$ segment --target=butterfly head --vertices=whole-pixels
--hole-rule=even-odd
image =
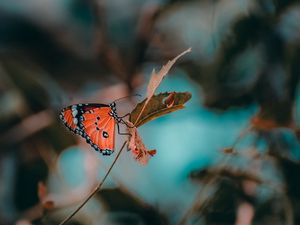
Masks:
[[[117,103],[113,102],[109,104],[109,106],[111,109],[110,116],[112,116],[119,124],[122,120],[123,119],[119,117],[116,110],[116,104]]]
[[[109,104],[110,108],[114,111],[116,111],[116,104],[117,103],[113,102]]]

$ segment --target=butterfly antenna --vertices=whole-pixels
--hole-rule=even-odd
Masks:
[[[113,101],[116,102],[117,102],[123,99],[132,97],[137,96],[141,97],[141,95],[139,94],[133,94],[135,95],[131,95],[119,98]]]

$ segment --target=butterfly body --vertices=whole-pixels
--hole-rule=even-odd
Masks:
[[[69,106],[63,109],[60,114],[61,119],[67,128],[76,134],[81,136],[86,139],[86,142],[90,144],[96,151],[98,151],[104,155],[108,155],[112,154],[114,150],[115,136],[115,127],[117,124],[119,134],[119,123],[124,123],[122,117],[119,117],[116,111],[116,105],[114,101],[113,103],[109,104],[77,104]]]

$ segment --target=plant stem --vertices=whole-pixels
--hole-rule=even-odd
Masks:
[[[218,179],[217,178],[213,178],[205,185],[204,185],[202,189],[199,190],[197,194],[194,201],[191,206],[184,214],[181,218],[177,225],[183,225],[187,223],[187,221],[196,210],[200,210],[205,205],[205,201],[206,201],[210,198],[213,193],[208,193],[210,192],[210,188],[213,188]]]
[[[115,164],[119,157],[127,142],[128,141],[125,141],[119,151],[111,165],[103,178],[96,187],[87,197],[78,207],[77,209],[62,221],[59,225],[63,225],[67,223],[84,205],[99,191],[106,179],[110,173]]]
[[[235,140],[231,147],[233,149],[237,148],[236,147],[236,146],[241,139],[250,131],[251,131],[252,127],[251,125],[247,125],[247,127],[243,129]]]
[[[196,198],[195,196],[195,200],[191,206],[184,214],[180,220],[177,224],[178,225],[183,225],[187,223],[187,221],[196,210],[200,210],[203,206],[205,201],[210,198],[204,193],[206,192],[208,193],[209,192],[209,188],[211,188],[214,186],[218,179],[218,177],[213,177],[208,183],[204,185],[200,191],[198,192]],[[240,140],[243,137],[250,131],[252,127],[251,126],[247,126],[246,128],[242,130],[234,142],[231,147],[234,150],[237,144]],[[228,155],[221,163],[219,166],[222,165],[226,165],[227,162],[229,158],[228,159]]]

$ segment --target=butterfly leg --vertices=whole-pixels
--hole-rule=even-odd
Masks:
[[[130,116],[130,113],[129,113],[125,114],[126,115],[119,117],[122,118],[123,118],[127,116]]]
[[[120,132],[119,122],[118,124],[117,122],[117,126],[118,134],[121,135],[127,135],[131,136],[131,134],[129,133],[124,133]]]
[[[126,123],[122,118],[121,123],[124,124],[129,128],[134,128],[135,126],[134,125],[132,126],[128,125],[128,123]]]

